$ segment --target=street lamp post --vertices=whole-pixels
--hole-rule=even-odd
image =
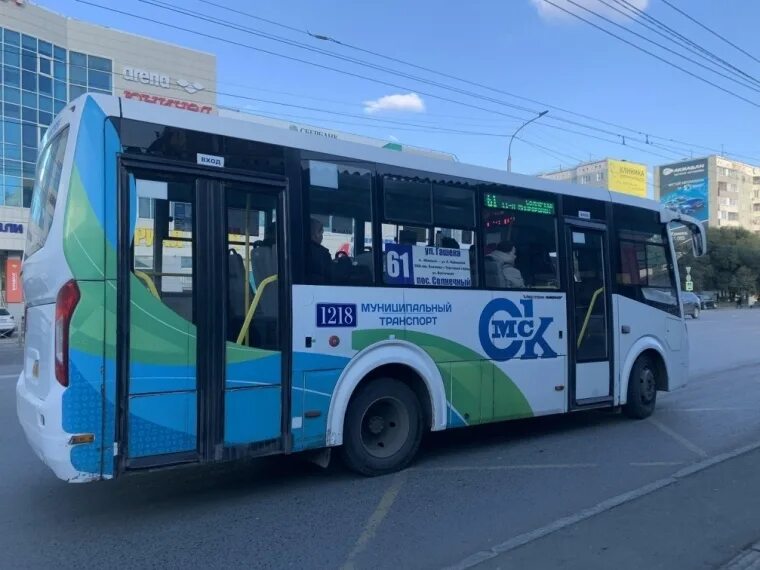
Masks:
[[[507,169],[508,173],[512,171],[512,162],[511,149],[512,143],[517,134],[521,130],[529,124],[535,121],[545,115],[550,111],[544,110],[534,117],[530,119],[524,123],[512,134],[510,139],[508,151]]]

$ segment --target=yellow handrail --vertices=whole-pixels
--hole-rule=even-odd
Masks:
[[[155,286],[155,285],[148,275],[142,271],[134,270],[134,275],[144,282],[146,286],[153,295],[158,299],[160,299],[160,297]]]
[[[578,350],[582,343],[590,318],[593,309],[595,304],[598,297],[604,290],[604,288],[600,288],[594,292],[581,329],[580,334],[578,338],[577,345]]]
[[[238,336],[236,342],[236,343],[240,345],[249,327],[255,311],[259,303],[264,290],[268,285],[278,279],[278,275],[272,275],[262,280],[257,289],[252,302]]]

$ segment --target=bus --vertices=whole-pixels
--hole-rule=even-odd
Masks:
[[[142,470],[299,452],[324,465],[335,447],[354,471],[370,477],[403,469],[414,459],[424,433],[493,422],[602,408],[620,409],[634,419],[652,414],[658,391],[671,391],[687,383],[689,355],[672,231],[688,227],[697,256],[707,248],[703,228],[696,220],[654,202],[617,193],[473,166],[108,96],[85,95],[70,103],[50,125],[41,144],[22,271],[25,312],[24,367],[17,384],[17,413],[30,446],[61,480],[79,482],[109,479]]]

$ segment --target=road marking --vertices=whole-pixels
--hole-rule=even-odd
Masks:
[[[600,466],[596,463],[579,463],[577,464],[523,464],[503,465],[469,466],[452,466],[430,467],[417,468],[415,471],[438,471],[442,472],[463,471],[482,471],[505,470],[529,470],[552,469],[565,469],[592,468]]]
[[[16,373],[18,374],[8,374],[0,375],[0,379],[9,379],[13,378],[18,379],[20,374],[21,373]]]
[[[703,458],[708,457],[708,454],[701,448],[684,437],[654,418],[650,417],[647,421],[653,425],[689,450]]]
[[[683,462],[677,461],[662,461],[658,462],[631,462],[629,466],[640,467],[649,467],[672,466],[678,466],[683,464]]]
[[[375,510],[370,517],[367,522],[364,530],[357,540],[345,563],[342,567],[342,570],[353,570],[355,567],[354,562],[357,556],[365,550],[370,541],[375,535],[378,528],[391,509],[406,479],[406,471],[395,474],[393,482],[383,495]]]
[[[674,474],[628,492],[616,496],[601,502],[594,506],[567,517],[561,518],[545,526],[509,539],[488,549],[474,553],[461,561],[447,568],[447,570],[465,570],[504,553],[514,550],[529,543],[602,513],[676,483],[682,479],[718,464],[756,450],[760,448],[759,441],[725,453],[703,460],[679,470]]]
[[[751,411],[756,412],[757,408],[728,407],[729,408],[667,408],[666,411],[681,412],[723,412],[746,411]]]

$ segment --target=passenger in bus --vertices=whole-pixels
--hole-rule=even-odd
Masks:
[[[316,284],[328,284],[331,280],[332,258],[328,249],[322,245],[324,230],[323,225],[319,220],[312,218],[311,220],[310,241],[308,261],[308,275],[311,283]]]
[[[455,249],[460,249],[460,246],[456,239],[451,237],[445,236],[440,239],[440,247],[444,248]]]
[[[497,246],[495,250],[488,255],[496,263],[496,272],[500,288],[525,288],[525,284],[521,272],[515,267],[515,263],[517,256],[516,248],[514,244],[508,241],[502,241]]]

